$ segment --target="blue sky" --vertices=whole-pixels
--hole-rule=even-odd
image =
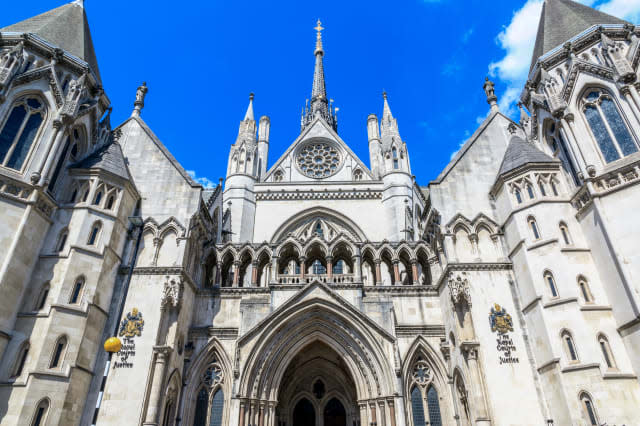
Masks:
[[[451,0],[341,1],[304,2],[296,1],[237,1],[86,0],[86,6],[104,85],[113,106],[112,125],[117,125],[130,115],[137,86],[144,80],[150,88],[142,117],[187,170],[192,171],[205,185],[225,175],[229,145],[235,141],[238,125],[246,110],[249,92],[254,92],[256,116],[268,115],[271,119],[270,166],[299,134],[300,110],[311,91],[316,18],[323,21],[327,93],[339,110],[339,134],[368,165],[366,119],[369,113],[382,114],[382,90],[387,90],[393,115],[398,119],[401,135],[407,143],[414,173],[422,186],[434,179],[489,111],[482,88],[485,75],[493,75],[502,110],[515,117],[513,103],[525,81],[542,0],[455,1]],[[60,0],[31,0],[27,2],[4,2],[0,28],[64,4]],[[580,1],[636,23],[640,22],[640,0],[584,0]]]

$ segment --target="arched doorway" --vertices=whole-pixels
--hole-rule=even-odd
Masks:
[[[315,411],[314,407],[308,399],[302,398],[296,405],[294,409],[293,416],[293,426],[315,426],[316,422],[315,417]]]
[[[325,407],[323,416],[324,420],[324,426],[346,426],[346,412],[344,407],[340,401],[336,398],[331,398]]]
[[[289,364],[286,369],[278,392],[279,398],[278,412],[283,414],[278,420],[284,424],[295,426],[347,426],[358,420],[357,395],[355,384],[344,361],[338,353],[328,345],[320,341],[315,341],[302,348]]]

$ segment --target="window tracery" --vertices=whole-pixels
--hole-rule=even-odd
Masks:
[[[434,373],[427,361],[420,356],[417,359],[411,371],[410,388],[412,418],[414,426],[423,426],[428,418],[429,425],[442,426],[438,393],[434,383]]]
[[[44,103],[37,98],[32,96],[28,96],[20,99],[14,104],[0,132],[0,165],[17,170],[21,170],[44,120],[46,111]]]
[[[299,170],[306,176],[317,179],[329,177],[333,175],[338,171],[342,161],[342,157],[337,147],[325,142],[314,142],[302,146],[299,151],[296,157],[296,164]]]
[[[224,371],[215,356],[207,366],[200,378],[199,390],[198,390],[196,398],[193,426],[221,426],[223,417],[224,407],[224,392],[221,385],[224,381]]]
[[[600,149],[600,151],[606,163],[614,161],[639,151],[637,142],[631,133],[611,95],[607,92],[599,88],[595,88],[587,91],[583,99],[583,112],[589,127]]]

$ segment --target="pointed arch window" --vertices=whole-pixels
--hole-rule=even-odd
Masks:
[[[42,399],[38,404],[34,413],[34,417],[32,423],[31,421],[31,426],[45,426],[49,407],[49,401],[46,399]]]
[[[414,426],[421,426],[425,424],[425,417],[423,403],[422,398],[422,394],[418,386],[414,386],[411,392],[411,403],[413,423]]]
[[[590,129],[599,147],[605,162],[609,163],[634,153],[638,151],[637,141],[633,137],[618,108],[610,94],[602,89],[590,89],[586,93],[583,99],[583,112]]]
[[[548,286],[550,293],[553,298],[558,297],[558,293],[556,285],[555,280],[552,273],[548,271],[544,273],[544,278]]]
[[[222,369],[215,357],[205,370],[200,379],[201,385],[200,389],[197,394],[194,415],[193,426],[220,426],[223,424],[224,404],[224,393],[221,385],[224,377]]]
[[[99,190],[96,195],[94,200],[93,205],[100,206],[100,204],[102,200],[103,194],[102,190]]]
[[[80,277],[76,281],[73,287],[71,295],[69,301],[70,304],[76,304],[80,303],[82,292],[84,285],[84,278]]]
[[[590,288],[586,279],[586,278],[582,277],[582,276],[578,278],[578,284],[580,292],[586,304],[587,303],[593,303],[593,296],[590,290]]]
[[[570,363],[575,363],[579,362],[577,351],[575,346],[573,338],[570,332],[564,331],[562,334],[562,339],[564,344],[567,357]]]
[[[546,189],[543,181],[540,180],[538,183],[538,185],[540,192],[543,197],[546,196]]]
[[[550,180],[550,185],[552,189],[554,196],[558,196],[559,195],[559,191],[558,190],[557,185],[553,179]]]
[[[13,372],[12,377],[18,377],[22,374],[29,353],[30,347],[29,341],[22,344],[22,345],[18,354]]]
[[[62,365],[66,350],[67,344],[67,339],[65,336],[61,336],[56,342],[54,346],[54,350],[49,367],[49,368],[54,369],[60,368]]]
[[[560,232],[562,236],[564,244],[567,245],[571,245],[571,240],[569,232],[568,227],[564,222],[560,222],[559,226]]]
[[[343,274],[345,269],[345,264],[344,260],[341,260],[341,259],[337,261],[333,267],[333,273],[337,275]]]
[[[442,426],[441,413],[440,414],[439,398],[438,393],[435,387],[432,384],[427,391],[427,402],[429,414],[430,426]]]
[[[398,169],[399,168],[399,164],[397,150],[394,146],[392,149],[393,167],[394,169]]]
[[[45,306],[48,296],[50,290],[50,286],[47,282],[42,288],[36,304],[36,310],[42,310]]]
[[[65,251],[64,250],[68,236],[68,232],[65,228],[60,234],[57,245],[56,246],[56,251],[59,252]]]
[[[602,354],[603,358],[608,369],[615,369],[616,365],[610,345],[607,338],[603,333],[598,336],[598,343],[600,347]]]
[[[35,97],[25,97],[18,100],[13,106],[9,114],[0,131],[0,165],[17,170],[21,170],[44,120],[45,114],[45,104]]]
[[[92,226],[87,243],[87,245],[92,246],[96,246],[102,226],[102,224],[98,221]]]
[[[522,201],[522,197],[520,189],[516,188],[514,192],[514,194],[518,204],[521,204],[523,200]]]
[[[530,199],[534,199],[535,197],[533,187],[531,184],[527,184],[527,186],[526,187],[529,198]]]
[[[535,240],[539,240],[541,237],[538,227],[537,223],[534,217],[530,216],[529,216],[527,220],[533,236]]]
[[[109,196],[105,205],[105,209],[110,210],[113,208],[115,200],[115,195],[113,194],[109,195]]]
[[[587,421],[587,424],[593,426],[597,426],[599,425],[595,408],[590,396],[585,392],[580,393],[580,399],[583,410],[583,414]]]
[[[313,274],[318,275],[326,274],[326,268],[322,263],[320,260],[316,259],[312,264],[312,268]],[[298,273],[300,272],[295,272]]]
[[[322,226],[320,222],[317,222],[315,227],[314,229],[314,233],[321,237],[324,237],[324,234]]]

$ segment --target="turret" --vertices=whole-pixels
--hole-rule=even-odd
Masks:
[[[258,149],[257,160],[257,176],[259,181],[266,173],[268,164],[269,139],[270,133],[270,120],[268,116],[262,116],[260,119],[258,129],[258,141],[257,145]]]
[[[382,159],[383,165],[382,170],[382,174],[401,172],[411,174],[410,165],[406,145],[402,140],[399,131],[397,121],[392,114],[389,106],[386,92],[383,93],[384,103],[382,120],[380,125],[381,133],[381,139]]]
[[[381,162],[382,158],[381,145],[379,130],[378,117],[374,114],[369,114],[367,121],[367,129],[369,145],[370,161],[370,167],[375,178],[380,178],[382,170],[382,166]]]
[[[266,157],[268,149],[269,121],[268,117],[262,117],[260,121],[260,144],[257,139],[257,128],[254,116],[253,104],[254,94],[250,93],[249,105],[243,119],[240,123],[237,139],[230,150],[227,177],[224,195],[224,201],[230,212],[231,222],[231,240],[235,242],[244,242],[252,239],[255,215],[255,195],[253,191],[257,179],[266,169]],[[259,144],[264,152],[264,157],[260,157]]]

